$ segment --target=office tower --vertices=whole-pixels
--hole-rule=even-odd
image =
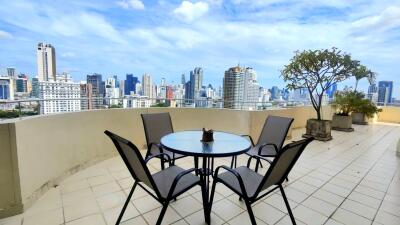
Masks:
[[[81,106],[81,110],[85,110],[92,109],[92,95],[91,84],[87,84],[86,81],[81,81],[80,84],[80,90]]]
[[[31,97],[35,98],[39,98],[40,96],[39,80],[38,78],[32,78],[32,86]]]
[[[61,100],[53,100],[43,101],[40,106],[41,107],[40,112],[43,114],[47,114],[63,112],[81,111],[81,99],[80,101],[81,93],[80,84],[69,81],[56,81],[52,80],[50,81],[45,81],[39,82],[40,99],[63,99]]]
[[[392,103],[393,82],[394,81],[379,81],[378,86],[378,103],[381,105],[385,105],[388,103]]]
[[[153,90],[152,79],[150,75],[146,73],[142,75],[142,92],[143,96],[146,96],[150,98],[153,98]]]
[[[103,102],[104,92],[105,87],[104,86],[103,87],[104,83],[102,80],[102,76],[103,75],[94,73],[95,74],[87,75],[87,84],[90,84],[91,86],[91,91],[92,101],[90,104],[92,105],[92,109],[97,109],[101,108]]]
[[[191,93],[191,83],[189,80],[187,83],[186,81],[184,88],[185,86],[184,90],[185,88],[185,93],[184,98],[188,100],[193,98],[190,97],[192,96]]]
[[[257,81],[257,77],[256,72],[253,68],[247,67],[244,71],[244,81],[243,100],[244,102],[243,107],[246,109],[255,109],[258,101],[259,95],[259,90],[260,86]]]
[[[244,82],[245,70],[238,66],[230,68],[225,72],[223,83],[224,107],[227,108],[236,109],[240,109],[243,100],[244,86]]]
[[[0,77],[0,100],[14,100],[14,81],[12,78],[8,77]]]
[[[124,93],[126,95],[131,95],[131,91],[132,92],[136,94],[136,85],[138,82],[138,78],[134,76],[132,75],[134,74],[126,74],[126,79],[124,85],[125,90]]]
[[[201,67],[197,67],[192,71],[190,73],[190,86],[189,99],[195,99],[200,97],[200,91],[202,87],[203,77],[203,71]]]
[[[185,74],[182,74],[181,77],[181,84],[184,85],[185,85],[186,81]]]
[[[378,88],[376,84],[371,84],[368,89],[368,94],[375,93],[379,92],[378,91]]]
[[[330,88],[325,91],[327,92],[325,92],[329,99],[333,99],[335,94],[337,91],[337,83],[333,83]]]
[[[7,76],[14,79],[16,78],[15,72],[15,68],[11,67],[8,67],[7,70]]]
[[[280,97],[281,97],[279,88],[276,86],[274,86],[272,87],[270,93],[271,91],[271,99],[273,100],[280,99]]]
[[[17,77],[15,81],[16,83],[16,92],[21,93],[27,93],[28,91],[28,79],[26,75],[24,74],[20,74],[19,76],[18,74],[18,79]]]
[[[40,81],[56,80],[56,61],[55,48],[50,44],[38,43],[37,50],[37,65],[39,82]]]

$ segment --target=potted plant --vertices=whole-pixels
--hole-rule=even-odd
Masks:
[[[382,109],[380,109],[372,102],[368,99],[362,98],[354,105],[354,110],[351,115],[353,124],[357,124],[364,125],[368,124],[368,119],[374,117],[375,114],[382,111]]]
[[[289,64],[284,66],[284,68],[281,72],[281,76],[285,82],[288,82],[287,86],[290,90],[304,88],[308,90],[312,105],[316,112],[317,118],[307,120],[306,132],[302,137],[309,137],[311,136],[318,140],[327,141],[332,139],[331,132],[331,120],[322,120],[322,109],[323,97],[327,89],[328,89],[334,84],[342,81],[352,76],[354,71],[360,67],[359,61],[353,60],[349,54],[343,53],[335,47],[331,49],[319,50],[308,50],[300,52],[299,51],[295,52],[295,56],[291,59]]]
[[[332,106],[336,111],[332,118],[332,129],[341,131],[350,132],[355,130],[352,127],[352,118],[351,114],[355,108],[354,108],[363,97],[363,93],[355,91],[349,90],[344,90],[335,94],[335,98],[333,102],[332,101]]]

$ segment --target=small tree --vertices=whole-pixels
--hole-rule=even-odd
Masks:
[[[305,88],[308,90],[313,108],[314,108],[317,114],[317,119],[321,120],[321,114],[323,95],[333,84],[343,81],[352,76],[353,71],[360,67],[359,61],[352,60],[351,55],[344,53],[336,48],[331,49],[319,50],[296,51],[295,56],[291,59],[289,64],[284,66],[284,68],[281,72],[281,76],[285,82],[288,82],[287,87],[292,90],[296,89]]]
[[[376,73],[370,70],[366,68],[368,67],[361,65],[353,71],[353,76],[355,77],[356,81],[355,87],[354,91],[356,91],[358,86],[359,81],[364,78],[368,78],[367,79],[370,85],[374,83],[375,83],[376,75]]]

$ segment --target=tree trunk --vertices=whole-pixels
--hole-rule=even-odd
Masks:
[[[357,89],[359,80],[356,80],[355,88],[354,91],[358,90]]]

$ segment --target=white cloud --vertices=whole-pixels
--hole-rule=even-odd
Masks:
[[[0,30],[0,39],[8,39],[13,37],[11,34],[5,31]]]
[[[180,19],[185,22],[190,23],[194,21],[196,19],[201,17],[208,12],[209,8],[209,6],[207,2],[199,2],[193,3],[189,1],[183,1],[180,6],[173,11],[174,14]]]
[[[390,6],[385,9],[380,13],[378,15],[374,15],[362,18],[353,22],[352,24],[354,28],[364,30],[372,30],[370,29],[384,31],[394,28],[400,27],[400,7],[394,6]]]
[[[143,10],[146,8],[141,0],[120,0],[122,1],[118,1],[117,4],[118,5],[123,8],[126,9],[130,9]]]

